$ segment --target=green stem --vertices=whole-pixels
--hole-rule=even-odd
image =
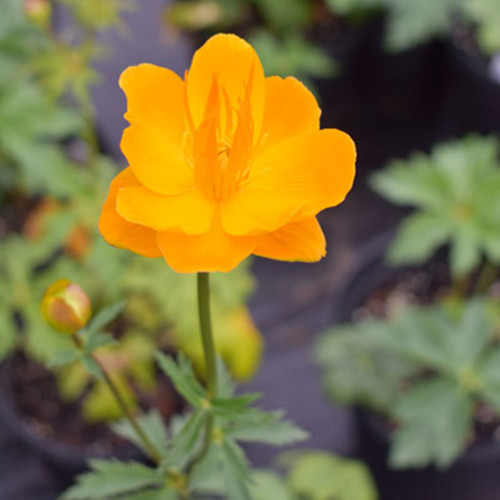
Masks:
[[[112,393],[117,403],[120,407],[125,417],[133,428],[141,441],[149,457],[156,463],[160,463],[162,459],[160,452],[158,450],[141,427],[135,416],[127,404],[116,385],[100,361],[91,353],[89,355],[97,365],[102,375],[105,382]],[[80,338],[76,334],[71,336],[75,344],[79,350],[82,350],[84,346]]]
[[[197,276],[198,300],[198,307],[200,331],[202,340],[206,370],[207,390],[207,397],[211,398],[216,396],[217,388],[217,378],[216,357],[211,322],[210,307],[209,278],[209,274],[201,271]]]
[[[217,378],[216,355],[212,330],[210,308],[209,277],[209,273],[201,272],[197,276],[198,302],[198,307],[200,331],[202,340],[206,372],[206,384],[207,398],[209,399],[217,396]],[[205,457],[210,447],[214,422],[212,416],[209,416],[206,421],[203,444],[199,452],[196,457],[190,465],[188,471],[191,472],[194,467]]]
[[[480,272],[476,282],[475,291],[476,294],[482,294],[487,292],[489,288],[495,281],[498,275],[498,270],[496,266],[490,262],[491,261],[486,260],[483,265]]]

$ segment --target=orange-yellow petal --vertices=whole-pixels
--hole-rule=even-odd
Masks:
[[[298,135],[319,130],[321,111],[313,94],[299,81],[291,76],[285,79],[275,76],[266,78],[266,95],[262,131],[262,146],[269,147],[282,140]]]
[[[116,208],[117,212],[127,221],[145,226],[157,231],[177,230],[187,234],[200,234],[205,233],[210,229],[215,209],[215,203],[201,194],[198,189],[178,195],[167,196],[157,194],[142,186],[126,187],[120,189],[117,197]]]
[[[173,142],[182,140],[183,133],[186,128],[185,122],[183,96],[184,92],[184,81],[171,70],[151,64],[141,64],[136,66],[130,66],[121,73],[119,83],[127,98],[127,112],[124,117],[132,124],[142,124],[148,127],[161,130]]]
[[[244,40],[232,34],[219,34],[212,37],[199,49],[195,52],[187,78],[187,97],[194,124],[197,126],[201,123],[212,82],[214,77],[236,111],[239,107],[248,89],[253,118],[255,135],[260,131],[265,97],[265,81],[262,66],[257,54],[251,45]]]
[[[315,217],[311,217],[297,222],[292,222],[274,232],[257,237],[257,244],[253,253],[258,256],[285,261],[294,261],[313,262],[318,261],[326,255],[326,241],[320,225]]]
[[[229,235],[223,231],[217,215],[210,231],[202,235],[186,235],[181,233],[167,232],[158,232],[157,237],[157,243],[166,261],[171,268],[179,273],[212,272],[218,271],[228,272],[235,268],[239,263],[251,254],[255,246],[255,237]]]
[[[182,140],[173,141],[168,135],[163,134],[161,130],[152,129],[139,125],[132,125],[123,132],[121,148],[138,180],[151,190],[161,194],[171,195],[183,193],[195,188],[195,180],[193,172],[185,159]]]
[[[313,216],[325,208],[334,206],[342,202],[351,188],[354,179],[356,150],[352,140],[346,133],[333,129],[326,129],[287,139],[264,151],[256,158],[251,167],[250,177],[231,198],[224,201],[222,205],[222,223],[224,230],[233,235],[260,234],[277,230],[298,215],[304,217]]]
[[[144,256],[149,257],[160,257],[161,253],[156,243],[156,233],[152,230],[142,226],[125,221],[116,211],[116,198],[119,190],[124,187],[140,185],[130,169],[126,168],[114,178],[110,186],[108,196],[104,204],[99,221],[99,230],[106,242],[119,248],[127,249]]]

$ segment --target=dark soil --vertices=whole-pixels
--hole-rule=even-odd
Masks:
[[[352,313],[351,318],[354,321],[377,317],[388,317],[396,310],[402,307],[410,305],[430,305],[450,293],[450,281],[448,269],[444,262],[435,261],[418,269],[412,269],[398,270],[372,292],[360,307],[356,308]]]
[[[84,421],[81,415],[81,406],[84,395],[72,402],[61,399],[54,375],[44,367],[20,354],[16,354],[10,362],[9,371],[12,391],[11,396],[16,412],[35,437],[50,440],[56,440],[80,451],[85,454],[100,455],[119,454],[132,451],[132,445],[112,432],[105,423],[91,423]],[[155,407],[159,409],[166,420],[181,409],[181,400],[164,376],[158,375],[159,382],[156,391],[149,395],[137,393],[138,401],[143,409]]]

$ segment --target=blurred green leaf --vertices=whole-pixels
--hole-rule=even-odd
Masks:
[[[137,494],[139,490],[154,487],[160,488],[163,484],[164,480],[154,469],[140,463],[131,461],[126,463],[113,460],[97,460],[95,459],[90,461],[90,465],[91,471],[77,476],[76,480],[76,484],[65,492],[62,497],[63,500],[106,500],[112,497],[123,498],[123,494]]]
[[[306,498],[312,500],[326,500],[334,498],[340,500],[376,500],[377,496],[374,483],[366,467],[361,463],[354,460],[346,459],[319,451],[309,451],[282,455],[280,461],[287,463],[291,466],[289,474],[289,483],[292,489],[298,494],[299,498]]]
[[[491,137],[470,136],[461,140],[435,146],[429,155],[417,154],[404,161],[391,162],[385,170],[374,175],[371,180],[372,188],[393,203],[414,206],[418,212],[404,220],[389,251],[389,259],[396,264],[419,264],[430,258],[434,251],[443,244],[450,245],[450,266],[453,277],[463,277],[475,270],[485,255],[493,264],[500,265],[500,239],[497,228],[500,217],[500,199],[497,195],[500,189],[500,166],[498,141]]]
[[[448,467],[465,448],[467,436],[470,431],[473,407],[472,400],[468,394],[452,380],[438,378],[428,382],[422,382],[402,397],[396,409],[396,415],[399,421],[399,426],[396,430],[390,456],[390,464],[394,467],[422,467],[433,461],[438,467]]]

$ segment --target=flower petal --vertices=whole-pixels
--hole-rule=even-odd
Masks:
[[[182,141],[172,141],[168,135],[164,135],[161,131],[147,128],[140,125],[134,125],[127,128],[123,133],[121,144],[121,148],[138,180],[151,190],[161,194],[170,195],[183,193],[195,188],[195,180],[193,172],[185,160]]]
[[[116,205],[117,212],[127,221],[145,226],[157,231],[175,230],[188,234],[200,234],[205,233],[210,229],[215,208],[215,203],[202,195],[198,189],[180,195],[166,196],[157,194],[142,186],[124,187],[118,193]]]
[[[326,255],[326,241],[320,225],[315,217],[311,217],[300,221],[290,223],[274,232],[264,235],[258,237],[256,247],[253,253],[259,256],[278,260],[289,261],[316,262]]]
[[[172,142],[181,142],[183,134],[186,129],[184,110],[184,97],[185,86],[183,80],[171,70],[151,64],[141,64],[136,66],[132,66],[123,71],[120,77],[119,84],[127,98],[127,112],[124,117],[132,124],[142,124],[150,128],[162,130],[163,134],[168,136]]]
[[[251,254],[256,242],[255,237],[243,236],[239,237],[229,235],[223,231],[217,214],[210,231],[202,235],[186,235],[181,233],[167,232],[158,232],[157,237],[157,243],[167,263],[174,271],[182,273],[207,272],[221,271],[228,272],[235,268],[239,263]]]
[[[249,85],[251,107],[255,133],[259,134],[262,119],[265,96],[265,81],[262,66],[257,54],[251,45],[234,34],[219,34],[210,38],[200,49],[195,52],[187,78],[187,98],[195,126],[199,125],[202,120],[212,81],[216,79],[219,85],[227,95],[233,108],[238,109]]]
[[[115,177],[111,183],[108,195],[103,207],[99,222],[99,231],[107,243],[119,248],[123,248],[147,257],[160,257],[161,253],[156,243],[156,232],[148,228],[135,224],[126,221],[117,213],[115,208],[117,195],[120,189],[127,186],[135,186],[139,184],[132,172],[131,168],[126,168]]]
[[[277,230],[296,216],[306,217],[315,215],[322,210],[341,203],[352,186],[354,180],[356,151],[353,141],[347,134],[335,129],[327,129],[287,139],[266,150],[256,158],[251,167],[250,177],[230,199],[223,201],[221,217],[224,230],[233,235],[260,234]]]
[[[262,131],[263,146],[267,148],[282,140],[298,135],[319,130],[321,111],[313,94],[299,81],[291,76],[285,79],[275,76],[266,78],[266,95]]]

